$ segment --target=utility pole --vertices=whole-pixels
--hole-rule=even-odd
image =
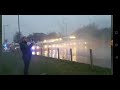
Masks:
[[[67,29],[67,23],[65,21],[65,23],[66,35],[68,38]]]
[[[8,25],[3,25],[4,37],[4,43],[5,41],[5,32],[7,26],[8,28]]]
[[[62,28],[64,28],[64,35],[68,36],[67,35],[67,33],[65,31],[66,29],[66,24],[64,18],[63,19],[63,25],[65,25],[65,27]]]
[[[67,29],[67,22],[65,22],[67,18],[65,18],[64,17],[63,22],[65,26],[65,32],[67,39],[67,43],[69,40]]]
[[[62,34],[61,37],[62,39],[64,36],[64,26],[62,25],[61,24],[59,21],[57,22],[61,30],[60,34],[61,33]]]
[[[18,24],[19,36],[19,41],[20,39],[20,26],[19,15],[18,16]]]
[[[63,19],[63,23],[65,26],[65,30],[66,38],[67,38],[66,42],[69,43],[68,40],[69,42],[69,40],[67,32],[67,24],[65,16]],[[68,47],[67,49],[68,45],[66,48],[66,58],[67,60],[67,56],[68,50],[67,51]]]
[[[62,30],[63,37],[65,34],[67,38],[67,23],[65,21],[66,18],[65,17],[62,19],[62,23],[63,25],[60,24],[58,20],[58,24]]]

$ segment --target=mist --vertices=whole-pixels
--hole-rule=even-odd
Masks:
[[[59,32],[65,34],[66,34],[65,29],[67,23],[67,33],[69,34],[78,29],[79,28],[80,28],[91,23],[96,23],[96,26],[97,24],[99,28],[110,27],[111,25],[111,16],[109,15],[20,15],[20,25],[22,34],[26,36],[33,33],[44,33],[46,34],[52,32]],[[13,37],[16,32],[17,30],[18,32],[18,22],[17,17],[19,16],[15,15],[2,15],[2,27],[3,25],[7,25],[9,26],[4,29],[6,29],[5,31],[6,35],[6,39],[8,39],[8,41],[10,44],[13,40]],[[2,29],[2,43],[3,41],[4,36],[3,31],[3,27]]]
[[[90,63],[90,49],[92,49],[93,55],[93,61],[94,65],[111,68],[111,33],[112,29],[111,24],[111,15],[20,15],[20,23],[21,33],[25,36],[29,36],[29,34],[38,33],[43,33],[49,36],[49,33],[54,32],[58,34],[59,33],[60,33],[66,37],[72,35],[76,36],[76,40],[74,41],[77,43],[76,46],[68,46],[66,47],[68,50],[64,52],[60,53],[61,57],[62,58],[65,54],[63,53],[68,53],[70,48],[72,48],[73,52],[73,61],[84,63]],[[10,43],[13,42],[13,37],[18,30],[18,26],[17,15],[3,15],[2,20],[2,25],[7,25],[9,26],[5,28],[5,38],[8,39],[9,44]],[[62,43],[72,43],[70,42],[75,43],[71,41],[70,41],[63,41]],[[2,30],[2,43],[4,39],[3,29]],[[63,58],[68,59],[70,58],[69,54],[68,56],[67,56]],[[64,49],[59,49],[62,51],[64,51]],[[57,55],[55,50],[54,55],[56,54],[57,57]],[[86,42],[87,42],[87,44],[83,44]],[[51,55],[53,56],[52,53]],[[61,45],[63,44],[59,44]]]

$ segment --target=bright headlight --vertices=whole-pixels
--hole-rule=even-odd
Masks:
[[[32,55],[35,55],[35,52],[32,52]]]
[[[37,46],[35,47],[38,49],[41,47]]]
[[[35,48],[35,46],[33,46],[32,49],[33,51]]]
[[[39,51],[38,53],[37,51],[37,55],[40,55]]]

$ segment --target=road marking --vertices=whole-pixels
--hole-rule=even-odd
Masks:
[[[43,73],[40,75],[47,75],[47,73]]]

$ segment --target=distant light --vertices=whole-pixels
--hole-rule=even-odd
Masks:
[[[7,47],[6,43],[5,45],[4,43],[4,47]]]
[[[77,37],[73,36],[68,37],[71,39],[75,39]]]
[[[47,46],[50,48],[51,46],[52,45]]]
[[[86,45],[85,48],[86,49],[87,49]]]
[[[66,45],[64,42],[64,47]]]
[[[59,38],[59,40],[62,40],[62,38]]]
[[[37,55],[40,55],[39,51],[38,53],[37,51]]]
[[[32,55],[35,55],[35,52],[32,52]]]
[[[87,42],[83,42],[86,44],[87,44]]]
[[[42,41],[45,42],[47,42],[47,40]]]
[[[4,49],[7,50],[9,48],[5,47]]]
[[[7,44],[5,44],[3,45],[5,50],[9,49],[7,48]]]
[[[55,45],[52,45],[52,47],[55,47]]]
[[[52,42],[54,42],[53,38],[51,41]]]
[[[45,45],[44,48],[47,48],[49,46]]]
[[[39,49],[41,47],[37,46],[36,48]]]
[[[33,46],[32,49],[33,51],[35,48],[35,46]]]
[[[46,50],[44,54],[45,54],[46,57],[47,55],[47,51]]]
[[[16,48],[15,47],[15,49],[16,49]]]
[[[57,41],[58,41],[58,39],[54,39]]]

